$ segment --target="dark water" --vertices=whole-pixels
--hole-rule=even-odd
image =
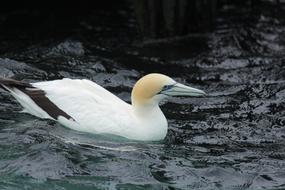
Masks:
[[[0,76],[10,77],[31,82],[35,81],[50,80],[66,77],[73,78],[88,78],[105,87],[126,101],[130,101],[130,93],[132,86],[139,77],[150,72],[164,73],[183,83],[205,90],[210,96],[203,98],[191,98],[187,99],[173,98],[161,106],[169,122],[169,133],[163,142],[136,142],[84,134],[67,129],[49,120],[42,120],[26,114],[18,113],[22,109],[11,96],[1,90],[0,95],[0,189],[59,189],[204,189],[233,189],[237,190],[254,189],[285,189],[285,32],[285,23],[281,8],[268,7],[267,4],[249,14],[247,9],[239,9],[236,13],[237,7],[223,7],[217,21],[217,28],[212,32],[167,40],[148,41],[143,43],[139,41],[134,18],[127,6],[111,12],[95,11],[88,19],[80,20],[71,33],[61,37],[39,39],[32,37],[29,30],[25,30],[15,38],[9,38],[9,32],[1,32]],[[0,25],[5,25],[6,19],[2,16]]]

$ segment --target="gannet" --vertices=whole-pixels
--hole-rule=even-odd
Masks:
[[[124,137],[129,139],[145,141],[155,141],[164,139],[167,133],[168,123],[164,115],[159,107],[159,102],[167,97],[176,96],[191,96],[196,97],[205,95],[204,91],[181,84],[165,75],[156,73],[152,73],[143,77],[136,82],[131,93],[131,103],[130,105],[99,85],[89,80],[83,79],[72,79],[66,78],[58,80],[30,83],[7,79],[0,78],[0,86],[7,91],[21,104],[24,109],[23,111],[41,118],[55,120],[64,126],[78,131],[97,134],[110,134]]]

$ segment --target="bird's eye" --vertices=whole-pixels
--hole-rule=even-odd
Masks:
[[[165,85],[164,87],[163,85],[162,91],[165,91],[170,89],[174,86],[172,85]]]

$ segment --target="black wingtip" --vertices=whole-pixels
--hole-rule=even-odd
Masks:
[[[10,88],[14,88],[12,87],[19,88],[23,88],[32,87],[32,85],[28,83],[20,81],[19,81],[12,79],[4,78],[0,77],[0,84],[2,88],[6,90],[6,88],[4,88],[4,86]]]
[[[57,120],[59,116],[62,116],[68,119],[74,119],[69,115],[62,110],[50,100],[49,99],[46,95],[45,91],[44,91],[33,86],[30,83],[19,81],[13,79],[9,79],[1,78],[0,76],[0,85],[4,90],[9,91],[9,89],[13,90],[14,88],[19,90],[26,94],[28,96],[42,109],[49,115],[53,118]]]

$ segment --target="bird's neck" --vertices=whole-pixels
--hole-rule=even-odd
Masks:
[[[154,112],[161,112],[161,111],[157,102],[150,99],[143,100],[137,101],[133,99],[132,102],[132,106],[134,111],[137,116],[142,117],[146,117]]]
[[[139,126],[143,127],[142,133],[144,130],[146,137],[150,140],[159,140],[163,139],[166,135],[168,126],[167,121],[163,113],[159,107],[158,103],[154,102],[147,102],[144,104],[132,104],[133,108],[134,114],[138,121],[139,121]]]
[[[161,97],[157,96],[150,98],[146,98],[143,96],[135,96],[133,93],[132,95],[132,104],[133,110],[135,114],[137,117],[146,119],[146,118],[150,119],[151,118],[166,118],[159,107],[159,102],[161,101]]]

